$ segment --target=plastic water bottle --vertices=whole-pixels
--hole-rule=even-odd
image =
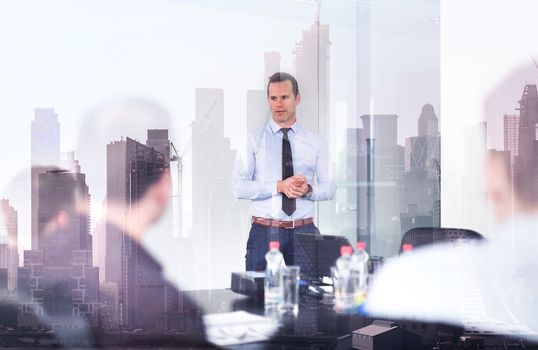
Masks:
[[[340,250],[341,256],[336,262],[336,273],[337,275],[334,282],[335,292],[335,309],[340,312],[352,310],[355,305],[354,296],[355,298],[356,280],[353,270],[353,265],[351,257],[353,250],[351,246],[342,246]]]
[[[282,299],[282,289],[280,283],[280,271],[281,267],[285,266],[284,258],[281,252],[279,251],[280,245],[278,241],[271,241],[269,244],[269,252],[265,255],[266,263],[266,272],[264,294],[264,299],[265,309],[272,309],[278,307]]]
[[[355,276],[356,289],[355,292],[355,302],[358,306],[364,303],[367,294],[368,284],[368,264],[369,256],[365,249],[365,242],[356,242],[356,250],[351,259]]]

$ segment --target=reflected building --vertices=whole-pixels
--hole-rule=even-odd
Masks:
[[[538,188],[536,185],[538,178],[538,145],[537,141],[538,137],[538,97],[537,86],[534,84],[526,84],[519,105],[519,117],[518,154],[515,158],[514,169],[514,176],[520,179],[519,183],[525,188],[525,191],[518,191],[518,193],[524,193],[530,198],[526,199],[531,202],[538,197]],[[533,174],[531,177],[524,174]]]
[[[461,214],[460,214],[463,219],[462,226],[482,233],[488,231],[488,210],[483,209],[489,207],[484,186],[482,162],[476,160],[482,160],[487,151],[487,122],[481,122],[466,129],[464,134],[465,150],[464,161],[466,172],[462,179]]]
[[[267,93],[265,90],[247,90],[247,133],[262,129],[269,120],[271,116],[270,110],[268,106]]]
[[[405,166],[403,202],[401,217],[401,232],[402,236],[409,230],[416,227],[440,227],[440,181],[440,138],[438,130],[438,119],[431,104],[427,104],[422,107],[422,111],[418,119],[418,127],[419,135],[415,137],[410,137],[405,140]]]
[[[23,266],[18,269],[18,300],[19,306],[18,319],[17,323],[20,328],[32,328],[36,329],[45,327],[47,325],[39,323],[39,318],[43,316],[43,278],[44,274],[43,263],[43,251],[39,250],[25,250],[23,258]]]
[[[59,165],[60,159],[60,125],[58,121],[58,117],[53,108],[36,108],[34,112],[34,119],[31,123],[31,161],[32,165]]]
[[[93,252],[93,259],[95,266],[98,266],[100,271],[100,282],[104,282],[106,274],[106,222],[103,220],[98,220],[95,225],[92,229],[92,234],[93,244],[92,248]],[[106,208],[106,198],[102,204],[102,208]]]
[[[122,227],[116,226],[108,216],[112,214],[107,210],[106,239],[106,280],[107,303],[110,325],[115,328],[115,318],[121,329],[142,329],[165,330],[165,313],[166,309],[165,296],[165,284],[159,274],[155,273],[153,260],[144,249],[136,243]],[[169,160],[163,154],[132,139],[126,137],[126,140],[115,141],[107,145],[107,207],[118,206],[128,212],[135,210],[136,202],[144,196],[145,192],[154,182],[160,178],[169,164]],[[148,134],[154,136],[150,139],[158,149],[165,151],[167,146],[163,140],[166,135],[162,132]],[[114,284],[117,288],[117,297],[118,305],[111,305],[115,299],[114,287],[110,283]]]
[[[268,106],[267,89],[261,90],[247,90],[247,133],[263,128],[271,117],[270,110]],[[264,53],[264,62],[265,70],[263,82],[263,87],[267,86],[269,77],[275,73],[280,71],[280,66],[281,56],[279,52],[274,51]]]
[[[360,159],[365,159],[366,155],[366,144],[363,139],[363,129],[359,128],[348,128],[346,131],[346,146],[339,156],[339,164],[345,164],[345,169],[343,179],[344,183],[339,183],[338,187],[345,192],[345,197],[342,202],[346,206],[338,208],[340,220],[342,226],[341,231],[345,233],[350,242],[358,241],[362,241],[366,242],[368,238],[365,221],[358,222],[358,209],[357,200],[360,187],[364,186],[364,179],[360,180],[364,175],[360,168]]]
[[[433,105],[427,102],[422,108],[421,114],[418,119],[418,137],[429,136],[435,136],[433,137],[439,136],[438,125],[438,119],[435,113]]]
[[[93,266],[92,255],[92,238],[89,232],[89,219],[90,197],[84,174],[55,170],[39,174],[38,213],[38,235],[40,250],[24,251],[24,266],[19,269],[19,327],[39,328],[43,327],[67,329],[97,325],[99,300],[99,269]]]
[[[55,170],[39,174],[39,180],[40,184],[38,202],[38,234],[40,246],[44,252],[44,261],[46,266],[63,266],[70,265],[71,257],[66,254],[62,254],[62,250],[66,252],[76,250],[91,250],[92,246],[89,231],[89,219],[90,197],[84,174],[80,173],[72,173],[61,170]],[[55,221],[59,215],[64,215],[59,219],[67,221],[62,225],[56,225]]]
[[[358,182],[365,185],[358,188],[358,217],[359,229],[365,228],[366,232],[360,230],[359,235],[363,237],[370,249],[371,255],[388,256],[394,255],[400,244],[400,219],[403,176],[404,178],[404,148],[397,144],[397,114],[378,114],[376,115],[361,115],[363,130],[360,135],[359,146],[358,167]]]
[[[32,167],[31,178],[31,241],[32,249],[39,249],[37,233],[37,210],[39,186],[39,173],[47,171],[60,164],[60,125],[58,121],[58,117],[53,108],[36,108],[34,112],[34,119],[31,123],[31,163]]]
[[[192,183],[193,243],[195,248],[190,252],[192,256],[188,268],[192,279],[197,288],[206,288],[214,286],[229,286],[230,271],[242,269],[243,263],[241,258],[244,254],[242,247],[242,238],[238,231],[242,229],[244,222],[240,222],[243,211],[239,209],[245,207],[238,203],[233,195],[231,186],[233,165],[236,154],[230,149],[230,139],[224,136],[223,89],[196,88],[196,118],[192,125]]]
[[[280,67],[281,57],[280,53],[276,51],[271,51],[269,52],[264,52],[264,58],[265,68],[264,81],[267,82],[268,78],[275,73],[280,71]]]
[[[166,167],[169,168],[170,160],[170,143],[168,129],[147,129],[147,137],[146,146],[155,150],[163,155],[166,163]]]
[[[308,29],[303,31],[301,40],[295,44],[294,52],[295,76],[298,82],[301,101],[297,108],[298,121],[305,129],[317,134],[330,145],[331,141],[330,107],[330,36],[329,25],[320,24],[319,19]],[[317,214],[317,223],[321,232],[331,231],[341,223],[336,219],[338,209],[337,200],[316,202]],[[336,163],[329,159],[330,172],[335,174]],[[340,197],[337,190],[336,198]]]
[[[117,330],[119,323],[119,298],[118,289],[116,283],[106,282],[102,282],[99,286],[99,319],[100,325],[103,329],[108,330]]]
[[[294,51],[295,61],[296,76],[299,86],[299,91],[301,95],[301,102],[297,108],[298,117],[301,123],[306,129],[322,136],[327,140],[329,139],[329,84],[330,80],[329,71],[330,45],[329,34],[329,25],[322,25],[317,20],[310,29],[302,32],[302,40],[296,44]]]
[[[514,161],[518,154],[519,125],[519,116],[517,115],[504,114],[503,119],[503,132],[504,150],[510,152],[511,158],[511,165],[514,166]]]
[[[1,199],[0,202],[0,224],[0,270],[5,269],[5,288],[0,288],[12,291],[16,290],[17,286],[17,274],[19,262],[18,245],[18,212],[12,207],[7,199]]]
[[[170,249],[166,253],[173,256],[177,255],[179,241],[178,240],[181,235],[182,212],[181,205],[177,202],[177,198],[182,195],[182,187],[179,183],[182,179],[182,173],[180,177],[179,157],[175,154],[173,158],[171,152],[171,142],[169,138],[169,129],[148,129],[147,132],[146,146],[163,155],[165,163],[165,168],[171,170],[171,163],[172,157],[175,163],[175,176],[170,172],[171,177],[176,181],[172,183],[173,189],[167,210],[163,213],[154,229],[159,231],[159,241],[161,242],[162,250],[166,247]]]
[[[78,160],[75,159],[75,153],[74,151],[70,151],[68,152],[62,152],[60,155],[60,168],[69,172],[78,173],[82,172],[81,171],[80,165],[78,161]]]

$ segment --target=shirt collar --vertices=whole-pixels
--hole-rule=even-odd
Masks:
[[[280,131],[281,127],[271,118],[269,121],[268,125],[270,130],[275,134]],[[295,133],[299,132],[301,128],[297,121],[292,125],[291,124],[290,129]]]

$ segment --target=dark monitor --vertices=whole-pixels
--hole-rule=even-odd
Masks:
[[[340,255],[340,247],[344,245],[351,245],[348,239],[343,236],[338,236],[304,233],[295,233],[293,236],[294,240],[293,245],[293,265],[300,266],[302,277],[310,279],[316,279],[331,275],[330,268],[334,266],[336,261]]]

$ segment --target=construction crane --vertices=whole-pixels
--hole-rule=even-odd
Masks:
[[[178,216],[177,225],[177,237],[175,238],[180,238],[182,235],[183,221],[183,204],[182,206],[183,198],[183,191],[182,187],[183,175],[183,159],[186,153],[191,150],[193,138],[199,133],[202,127],[202,123],[208,120],[216,105],[219,100],[215,100],[208,110],[201,119],[198,124],[196,129],[193,129],[191,136],[181,151],[179,153],[172,141],[170,144],[172,149],[175,154],[170,158],[170,162],[177,162],[177,192],[171,196],[174,204],[174,198],[177,202],[176,212]]]
[[[173,209],[177,210],[176,211],[177,217],[177,222],[172,223],[178,226],[177,227],[174,233],[175,238],[180,238],[182,235],[182,229],[183,225],[182,218],[182,214],[183,210],[182,205],[182,197],[183,193],[182,186],[182,172],[183,164],[182,159],[173,143],[174,142],[169,142],[172,148],[175,155],[170,158],[170,162],[177,162],[177,191],[172,196],[172,204],[173,206],[176,202],[178,207]]]

